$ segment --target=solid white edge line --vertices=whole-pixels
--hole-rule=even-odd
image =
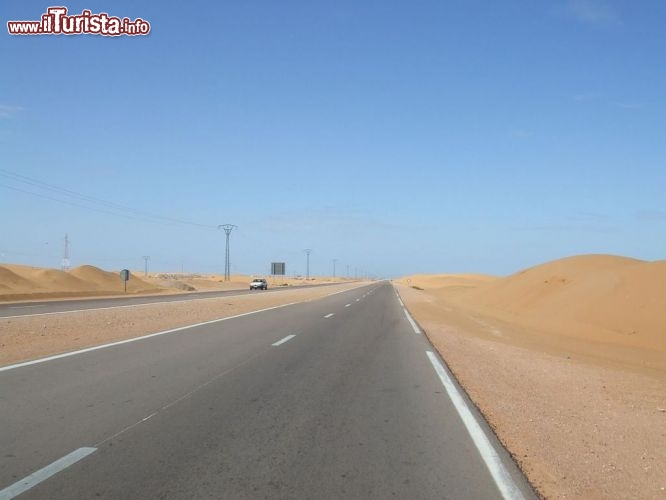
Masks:
[[[402,307],[405,307],[400,295],[395,287],[393,288],[397,298]]]
[[[49,465],[16,482],[10,486],[0,491],[0,500],[8,500],[12,499],[74,464],[84,458],[96,451],[98,449],[91,447],[82,447],[57,460]]]
[[[494,447],[469,409],[464,399],[436,355],[430,351],[426,351],[427,356],[440,379],[463,422],[501,494],[505,500],[518,500],[525,498],[504,466]]]
[[[403,310],[405,314],[406,317],[411,325],[413,329],[415,334],[419,334],[421,333],[419,327],[411,316],[407,309],[403,306]]]
[[[299,301],[286,304],[280,305],[240,314],[185,326],[167,330],[132,338],[110,343],[100,345],[34,360],[19,363],[2,367],[0,367],[0,372],[6,371],[26,366],[32,365],[89,352],[97,350],[138,341],[154,337],[195,328],[201,326],[212,324],[272,310],[290,306],[300,303]]]
[[[420,334],[421,332],[418,326],[410,314],[400,296],[395,288],[394,289],[395,293],[402,308],[406,317],[413,329],[415,334]]]
[[[335,313],[330,313],[326,315],[325,314],[324,318],[327,319],[335,315],[333,314]]]
[[[284,343],[287,342],[292,339],[297,335],[289,335],[278,341],[271,345],[276,347],[279,346]]]

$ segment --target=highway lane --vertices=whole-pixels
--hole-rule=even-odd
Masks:
[[[25,498],[501,498],[500,487],[485,462],[426,353],[434,351],[424,336],[415,333],[389,283],[378,283],[315,300],[43,363],[0,371],[0,499],[10,498],[26,477],[37,484],[20,497]],[[485,425],[481,423],[505,475],[511,498],[534,498],[530,486]],[[73,463],[57,462],[68,455]],[[64,469],[39,482],[60,467]]]
[[[285,287],[276,287],[263,291],[250,291],[249,289],[237,290],[213,291],[194,292],[164,295],[116,297],[93,298],[19,302],[0,304],[0,318],[48,314],[84,310],[132,306],[148,304],[176,302],[192,300],[262,293],[272,293],[303,288],[330,286],[338,283],[327,283],[314,285],[300,285]]]

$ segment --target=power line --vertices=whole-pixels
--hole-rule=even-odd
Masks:
[[[164,216],[141,210],[92,196],[87,195],[68,189],[57,186],[20,174],[3,169],[0,169],[0,176],[10,180],[23,183],[33,187],[88,203],[101,206],[107,209],[115,210],[115,212],[85,205],[76,204],[69,201],[21,189],[13,186],[8,186],[0,183],[0,187],[6,188],[32,195],[75,206],[86,209],[123,217],[128,217],[128,212],[130,215],[156,220],[150,220],[150,222],[157,222],[187,225],[209,229],[214,229],[215,225],[205,224]],[[116,213],[119,211],[124,213]]]
[[[139,218],[124,214],[121,214],[98,208],[82,205],[65,200],[58,199],[47,195],[36,193],[19,188],[2,184],[0,182],[0,187],[42,198],[57,202],[63,204],[101,213],[121,217],[132,220],[145,221]]]

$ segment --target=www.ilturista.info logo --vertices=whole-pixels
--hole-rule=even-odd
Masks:
[[[126,17],[122,18],[110,16],[106,13],[94,14],[89,10],[83,10],[80,15],[68,15],[68,8],[55,6],[48,8],[46,13],[42,15],[40,21],[7,21],[9,35],[37,35],[64,34],[68,35],[89,34],[108,36],[118,36],[125,35],[132,36],[149,34],[151,29],[150,23],[140,18],[133,21]]]

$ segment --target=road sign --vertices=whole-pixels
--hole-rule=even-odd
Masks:
[[[126,293],[127,286],[127,282],[130,278],[130,271],[126,269],[124,269],[120,271],[120,278],[124,283],[124,290]]]
[[[271,263],[271,274],[274,275],[279,275],[284,276],[285,274],[285,267],[286,267],[284,262],[275,262]]]

